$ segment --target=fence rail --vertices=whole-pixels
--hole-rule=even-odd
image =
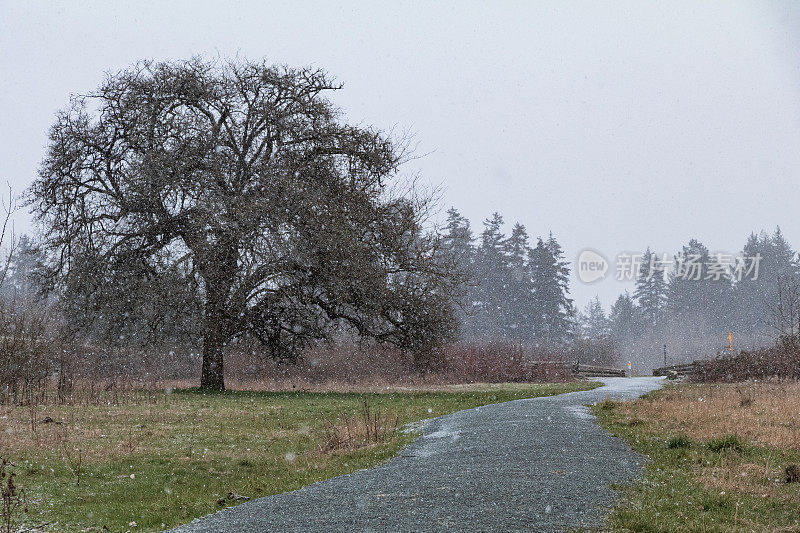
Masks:
[[[621,369],[610,367],[606,367],[576,363],[572,364],[572,373],[577,376],[584,377],[625,377],[627,372],[623,369]]]
[[[703,361],[694,361],[690,363],[672,365],[653,369],[653,376],[682,377],[695,372],[699,365],[703,364]]]
[[[559,361],[547,360],[536,360],[529,363],[539,366],[546,365],[561,368],[569,372],[575,377],[626,377],[626,370],[617,368],[583,364],[578,362]]]

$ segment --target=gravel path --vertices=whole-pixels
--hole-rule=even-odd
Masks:
[[[642,458],[631,452],[627,445],[596,426],[584,405],[610,397],[627,401],[661,386],[661,378],[606,378],[603,387],[594,390],[490,405],[433,419],[425,425],[422,437],[401,451],[398,456],[378,467],[323,481],[286,494],[266,497],[215,513],[175,530],[179,532],[338,531],[560,531],[581,526],[599,526],[603,510],[614,503],[614,493],[608,485],[629,480],[640,473]]]

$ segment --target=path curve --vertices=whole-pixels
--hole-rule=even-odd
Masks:
[[[603,510],[613,505],[615,496],[610,484],[628,481],[641,473],[642,456],[635,455],[625,443],[598,427],[584,405],[609,397],[628,401],[661,386],[663,378],[603,378],[604,386],[590,391],[519,400],[461,411],[431,420],[423,427],[423,436],[383,465],[310,485],[293,492],[265,497],[206,516],[173,531],[182,533],[276,531],[532,531],[556,531],[601,525]]]

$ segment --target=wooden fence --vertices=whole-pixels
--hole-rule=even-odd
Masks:
[[[624,377],[627,375],[625,370],[616,368],[581,364],[576,362],[572,366],[571,371],[574,376],[585,377]]]
[[[657,368],[653,370],[653,376],[664,376],[672,378],[683,377],[695,372],[698,367],[703,364],[703,361],[695,361],[688,363],[668,366]]]
[[[627,374],[625,370],[611,367],[605,367],[592,365],[582,364],[578,362],[556,361],[530,361],[532,365],[543,366],[556,367],[570,373],[575,377],[625,377]]]

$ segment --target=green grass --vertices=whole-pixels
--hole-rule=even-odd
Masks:
[[[689,438],[684,435],[676,435],[668,438],[666,442],[666,447],[669,449],[674,449],[687,448],[691,446],[692,442]]]
[[[726,450],[730,450],[738,452],[742,452],[744,449],[744,444],[742,440],[738,435],[733,434],[729,434],[719,437],[713,438],[707,443],[707,447],[713,452],[720,453]]]
[[[694,440],[683,434],[674,434],[674,428],[682,423],[679,416],[664,420],[651,416],[656,410],[647,409],[648,402],[659,401],[668,390],[657,391],[630,405],[597,405],[594,410],[600,424],[628,442],[634,450],[648,456],[644,479],[617,487],[622,492],[620,501],[608,519],[603,531],[668,532],[701,531],[705,532],[764,531],[800,531],[800,484],[786,484],[782,472],[786,465],[800,461],[800,452],[796,449],[780,449],[746,441],[743,437],[733,434],[721,435],[705,441]]]
[[[327,424],[359,412],[365,396],[373,409],[397,417],[400,425],[486,404],[593,388],[595,383],[509,384],[435,391],[413,391],[397,393],[227,392],[207,395],[191,390],[156,394],[144,403],[119,405],[44,406],[31,413],[27,408],[8,408],[0,419],[0,456],[9,456],[14,461],[18,485],[25,488],[29,513],[22,518],[26,525],[56,531],[153,531],[184,523],[224,507],[218,501],[230,492],[255,497],[290,491],[314,482],[380,464],[416,437],[413,433],[397,432],[389,442],[347,451],[323,452]],[[55,423],[37,424],[35,434],[30,427],[31,416],[38,421],[49,415]],[[83,458],[79,485],[75,465],[79,451]]]

